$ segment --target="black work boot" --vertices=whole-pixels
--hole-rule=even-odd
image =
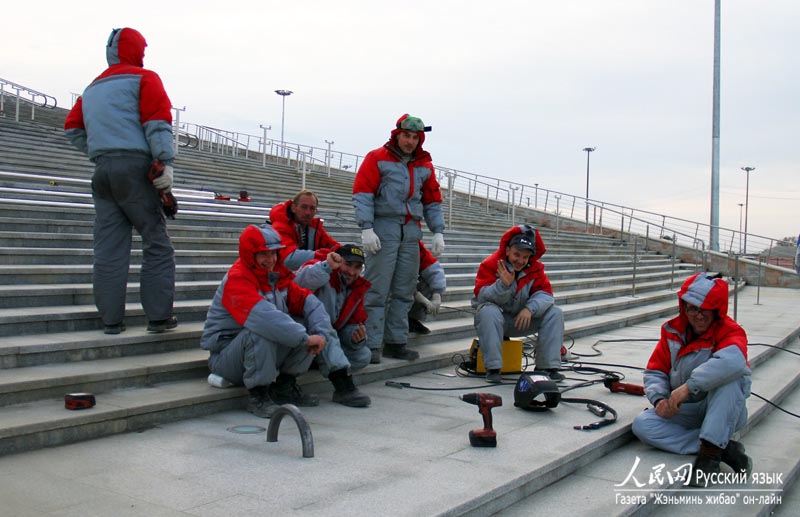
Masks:
[[[259,386],[249,390],[249,396],[246,407],[246,410],[255,416],[261,418],[270,418],[278,408],[279,406],[273,402],[268,393],[268,388],[265,386]]]
[[[332,397],[332,401],[349,407],[366,407],[370,405],[371,401],[370,397],[359,391],[353,382],[352,376],[348,374],[346,369],[340,369],[330,373],[328,377],[334,386],[335,390]]]
[[[731,467],[735,473],[740,473],[745,472],[748,476],[752,470],[752,459],[745,454],[745,446],[739,442],[730,439],[726,447],[722,452],[721,461]]]
[[[371,364],[380,364],[381,362],[382,350],[378,348],[372,348],[374,349],[370,349],[371,353],[370,365]]]
[[[503,378],[500,369],[488,369],[486,375],[486,382],[491,383],[503,383]]]
[[[401,344],[385,343],[383,351],[383,357],[405,360],[411,361],[416,360],[419,356],[418,352],[408,349],[406,344]]]
[[[293,404],[300,407],[313,407],[319,405],[319,399],[316,395],[303,393],[296,381],[296,377],[285,373],[280,373],[274,382],[269,387],[269,395],[276,404]]]
[[[700,450],[692,468],[692,476],[689,485],[702,488],[707,488],[710,483],[709,476],[720,472],[720,462],[722,454],[722,449],[702,439]]]

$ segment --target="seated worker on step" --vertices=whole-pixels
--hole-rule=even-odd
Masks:
[[[421,240],[419,243],[420,259],[419,272],[413,304],[409,312],[409,331],[419,334],[429,334],[430,330],[421,322],[426,320],[428,315],[437,316],[446,287],[446,279],[443,267]]]
[[[360,275],[364,265],[364,253],[361,248],[352,244],[345,244],[328,254],[325,260],[311,260],[296,272],[295,283],[313,291],[323,304],[338,338],[351,370],[356,371],[364,368],[370,363],[371,352],[366,343],[366,313],[364,309],[364,297],[371,284]],[[342,385],[334,394],[334,401],[353,407],[364,407],[370,405],[370,398],[353,386],[352,377],[342,375],[341,356],[327,354],[324,349],[318,358],[321,373],[328,376],[335,385]]]
[[[313,258],[324,260],[328,253],[339,246],[338,242],[329,235],[323,227],[323,221],[316,216],[318,205],[318,198],[311,190],[301,190],[290,200],[274,205],[270,211],[269,221],[278,233],[285,248],[282,254],[284,258],[283,262],[286,267],[294,271]]]
[[[289,403],[303,407],[319,405],[318,397],[302,392],[296,381],[297,376],[307,371],[314,357],[327,348],[329,357],[338,357],[342,365],[347,363],[323,305],[311,292],[294,283],[293,274],[282,264],[279,250],[283,249],[279,236],[270,225],[248,226],[239,237],[239,257],[224,277],[211,303],[201,338],[201,347],[210,352],[209,369],[214,374],[233,384],[246,386],[250,393],[246,409],[257,417],[270,418],[279,405]],[[343,372],[332,372],[331,376],[348,376],[346,367]],[[334,382],[337,392],[343,387]],[[334,392],[334,398],[343,394]]]
[[[745,331],[727,314],[728,286],[724,279],[699,272],[685,281],[678,293],[680,314],[662,325],[660,339],[648,362],[644,375],[645,394],[654,407],[636,416],[631,430],[643,442],[657,448],[678,454],[697,454],[689,484],[704,487],[710,474],[720,472],[720,460],[737,472],[750,472],[753,463],[745,453],[744,446],[730,437],[747,422],[746,398],[750,395],[750,370],[747,358],[747,337]]]
[[[492,383],[502,382],[502,343],[506,336],[526,336],[538,331],[535,359],[536,370],[545,371],[551,380],[561,381],[565,378],[558,370],[561,364],[560,353],[563,341],[564,324],[562,311],[555,303],[550,282],[544,271],[544,266],[539,260],[546,250],[544,243],[538,231],[531,225],[524,224],[510,228],[502,237],[498,250],[480,263],[471,304],[476,310],[474,322],[487,371],[486,380]]]

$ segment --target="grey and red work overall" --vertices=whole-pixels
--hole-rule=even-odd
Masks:
[[[169,236],[158,192],[147,176],[154,158],[169,166],[174,160],[171,103],[157,74],[143,68],[145,41],[141,34],[130,28],[114,29],[108,41],[106,51],[109,67],[87,87],[65,120],[66,135],[74,146],[87,154],[96,167],[92,180],[92,194],[95,207],[93,289],[96,306],[105,325],[119,325],[123,322],[133,227],[142,238],[142,263],[140,275],[140,295],[142,305],[148,321],[165,321],[173,315],[175,271],[174,250]]]

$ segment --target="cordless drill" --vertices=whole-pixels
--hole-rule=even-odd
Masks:
[[[470,444],[474,447],[496,447],[497,443],[496,438],[496,433],[492,427],[492,421],[491,408],[502,405],[502,398],[497,395],[489,393],[472,393],[462,395],[458,398],[468,403],[478,406],[479,412],[483,418],[484,429],[471,430],[469,433]]]
[[[604,378],[604,386],[614,393],[625,393],[637,396],[644,396],[644,388],[640,385],[620,382],[620,377],[616,375],[610,374]]]
[[[159,190],[159,194],[161,201],[163,211],[166,217],[174,220],[178,209],[177,201],[172,192],[164,192],[163,190]],[[152,164],[148,172],[148,177],[152,183],[152,181],[163,174],[164,170],[164,165],[160,160],[156,159]]]

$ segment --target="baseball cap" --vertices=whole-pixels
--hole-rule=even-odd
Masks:
[[[525,235],[521,234],[516,235],[510,240],[508,245],[516,248],[521,250],[526,249],[532,252],[536,252],[535,245],[532,240]]]
[[[415,132],[426,132],[431,131],[432,127],[425,125],[421,118],[417,117],[409,116],[408,114],[404,114],[397,122],[397,128]]]
[[[359,246],[352,244],[345,244],[336,249],[336,253],[340,255],[345,261],[350,262],[358,262],[363,264],[365,262],[363,250]]]

